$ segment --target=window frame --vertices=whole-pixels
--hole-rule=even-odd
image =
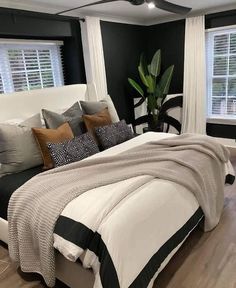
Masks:
[[[206,75],[206,82],[207,100],[206,98],[207,106],[207,123],[223,124],[227,124],[236,125],[236,115],[230,115],[212,114],[212,110],[213,90],[213,79],[222,78],[226,78],[226,93],[225,98],[228,99],[228,81],[230,77],[236,78],[236,74],[231,76],[228,74],[229,68],[229,59],[230,55],[236,55],[236,53],[230,53],[230,42],[227,48],[227,54],[224,54],[224,56],[227,56],[227,74],[218,76],[214,75],[214,61],[215,57],[214,50],[214,37],[219,35],[223,35],[236,34],[236,25],[231,26],[210,29],[206,30]],[[216,56],[223,56],[223,54]]]
[[[61,48],[64,44],[64,41],[37,40],[30,40],[4,39],[0,39],[0,56],[1,60],[0,71],[2,78],[4,93],[0,93],[2,94],[13,93],[19,91],[27,91],[37,89],[37,88],[30,89],[29,84],[29,80],[28,73],[37,71],[33,69],[31,71],[25,67],[24,71],[26,76],[27,82],[27,89],[23,90],[19,90],[15,89],[12,75],[18,72],[13,72],[10,66],[10,61],[8,53],[9,50],[20,50],[24,51],[32,49],[37,51],[37,58],[38,56],[38,50],[49,50],[50,56],[50,63],[52,69],[47,69],[52,71],[53,81],[54,85],[49,87],[59,87],[64,85],[63,64],[61,54]],[[41,81],[41,89],[48,88],[48,87],[43,87],[42,77],[42,73],[46,69],[41,69],[39,58],[38,61],[39,68],[37,69],[39,73]]]

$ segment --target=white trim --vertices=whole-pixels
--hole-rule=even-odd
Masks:
[[[36,40],[18,39],[8,39],[0,38],[0,44],[8,44],[25,45],[23,44],[32,45],[44,45],[48,46],[55,45],[63,46],[65,42],[61,41],[43,40]]]
[[[223,31],[225,32],[232,29],[236,29],[236,25],[230,25],[228,26],[223,26],[215,28],[206,29],[205,31],[208,33],[209,32],[214,32]]]
[[[219,118],[216,117],[212,118],[207,118],[207,123],[218,124],[232,125],[236,125],[236,117],[235,119],[231,118]]]

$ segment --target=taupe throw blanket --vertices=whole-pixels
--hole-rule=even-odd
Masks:
[[[205,214],[205,231],[211,230],[218,224],[223,206],[224,197],[223,193],[225,176],[224,171],[224,165],[229,159],[229,151],[210,137],[190,134],[183,135],[154,142],[147,143],[115,156],[90,159],[62,167],[40,174],[29,181],[15,192],[10,200],[8,211],[9,231],[9,249],[11,258],[21,265],[22,270],[26,272],[38,272],[43,276],[48,286],[53,286],[55,279],[55,264],[53,244],[53,233],[55,224],[60,214],[69,202],[83,193],[94,188],[142,175],[146,175],[171,181],[181,184],[191,191],[196,197]]]

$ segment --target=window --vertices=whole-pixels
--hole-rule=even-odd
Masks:
[[[219,118],[236,119],[236,27],[235,29],[221,30],[209,32],[207,34],[207,72],[208,76],[207,78],[208,94],[208,118]]]
[[[63,77],[60,48],[63,43],[56,41],[58,42],[26,41],[0,40],[0,93],[10,93],[16,91],[20,91],[44,88],[48,87],[61,86],[64,84]]]

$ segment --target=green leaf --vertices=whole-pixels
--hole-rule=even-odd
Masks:
[[[149,74],[148,69],[147,61],[145,56],[143,52],[140,57],[140,61],[139,66],[140,66],[142,71],[145,76]]]
[[[144,92],[140,85],[135,81],[133,79],[129,78],[128,77],[128,81],[133,88],[142,96],[143,99],[144,97]]]
[[[162,92],[159,85],[157,83],[155,89],[154,94],[156,98],[156,99],[161,98],[162,98]]]
[[[161,65],[161,50],[159,49],[154,55],[152,60],[151,63],[150,70],[150,74],[151,74],[155,77],[159,76],[160,75]]]
[[[149,85],[146,78],[141,66],[139,66],[138,68],[140,79],[141,77],[142,82],[145,86],[149,88]]]
[[[148,65],[148,73],[151,74],[151,65]]]
[[[146,78],[146,80],[148,84],[148,93],[152,93],[153,95],[155,88],[155,81],[151,75],[147,75]]]
[[[174,65],[173,65],[166,69],[166,70],[163,74],[159,83],[160,88],[162,95],[167,95],[169,91],[170,84],[172,79],[174,69]]]

